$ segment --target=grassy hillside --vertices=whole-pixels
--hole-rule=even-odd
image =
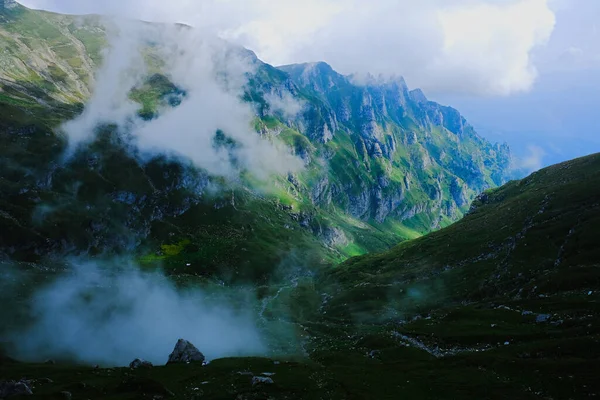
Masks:
[[[376,286],[393,282],[409,283],[430,280],[434,277],[441,282],[449,282],[448,289],[432,297],[434,302],[492,300],[496,297],[509,298],[544,298],[566,293],[586,294],[598,284],[599,236],[600,178],[600,156],[594,155],[543,169],[520,181],[514,181],[498,189],[486,191],[474,202],[468,215],[452,226],[419,239],[404,243],[386,253],[355,258],[346,263],[334,273],[335,277],[346,284],[368,283]]]
[[[598,219],[600,204],[600,154],[546,168],[521,181],[516,181],[482,195],[466,217],[448,228],[402,244],[386,253],[354,258],[330,271],[283,289],[266,302],[274,320],[280,318],[277,309],[287,310],[285,319],[305,334],[304,357],[276,356],[272,359],[219,359],[204,367],[191,365],[158,367],[150,370],[94,369],[66,364],[50,365],[21,364],[4,358],[0,365],[2,377],[33,379],[37,399],[60,395],[65,389],[77,397],[127,399],[161,396],[176,398],[303,399],[311,398],[378,399],[414,398],[423,399],[481,399],[592,398],[600,392],[595,369],[600,352],[600,265]],[[271,372],[274,384],[252,386],[251,377]]]
[[[103,50],[107,44],[104,25],[99,17],[91,16],[81,17],[61,15],[47,12],[30,10],[17,4],[14,8],[0,10],[0,50],[3,54],[0,58],[0,77],[3,85],[40,98],[66,103],[84,102],[89,96],[94,77],[94,72],[101,62]]]

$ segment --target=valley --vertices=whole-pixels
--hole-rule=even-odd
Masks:
[[[358,81],[322,62],[275,67],[263,62],[249,50],[198,34],[189,26],[125,22],[98,16],[72,16],[32,10],[15,3],[10,7],[0,6],[0,180],[0,382],[20,382],[32,390],[26,398],[149,399],[398,399],[567,399],[594,398],[600,391],[595,369],[600,353],[600,154],[596,154],[543,169],[521,180],[513,174],[509,146],[487,142],[455,109],[429,101],[420,89],[410,90],[403,79]],[[209,362],[167,363],[169,353],[179,338],[192,341]],[[136,357],[152,362],[153,367],[127,368]]]

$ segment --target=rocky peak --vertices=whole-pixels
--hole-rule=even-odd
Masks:
[[[325,94],[334,87],[347,82],[347,78],[333,70],[333,68],[328,64],[324,62],[316,62],[312,63],[296,64],[278,67],[279,69],[290,74],[293,80],[297,81],[302,86],[309,87],[316,92],[321,94]]]
[[[188,341],[183,339],[179,339],[173,351],[170,355],[168,360],[168,364],[176,363],[180,363],[199,362],[201,363],[205,361],[205,357],[193,344]]]
[[[425,95],[421,89],[417,88],[418,89],[411,90],[409,93],[411,100],[419,104],[425,103],[429,102]]]

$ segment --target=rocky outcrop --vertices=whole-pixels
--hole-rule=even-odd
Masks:
[[[327,227],[322,229],[320,235],[319,235],[326,246],[333,248],[347,245],[349,241],[345,234],[341,229],[334,227]]]
[[[373,189],[373,218],[379,222],[382,223],[400,207],[405,199],[405,194],[401,186],[396,186],[389,190],[384,190],[384,186],[381,184]]]
[[[329,186],[330,184],[327,176],[323,176],[322,178],[317,181],[311,189],[310,194],[312,202],[316,205],[327,205],[331,203],[332,199],[332,194]]]
[[[270,385],[274,384],[274,382],[272,378],[264,376],[254,376],[252,379],[252,386],[265,385]]]
[[[489,199],[489,195],[484,192],[480,194],[473,200],[468,212],[469,214],[474,212],[475,211],[480,207],[488,203]]]
[[[0,399],[7,399],[16,396],[33,395],[29,382],[24,380],[18,381],[10,381],[0,382]]]
[[[151,362],[140,359],[136,359],[132,361],[129,366],[131,369],[148,368],[152,368],[153,366],[153,364]]]
[[[464,183],[460,182],[457,177],[452,177],[449,188],[452,198],[458,207],[461,208],[468,204],[469,199],[468,198],[467,189]]]
[[[205,361],[205,357],[193,344],[188,341],[183,339],[179,339],[173,351],[170,355],[167,364],[178,363],[184,363],[197,362],[202,363]]]
[[[428,102],[428,100],[425,95],[421,89],[415,89],[409,92],[411,100],[415,102],[416,103],[423,104]]]

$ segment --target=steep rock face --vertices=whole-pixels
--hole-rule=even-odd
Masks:
[[[338,153],[328,161],[330,166],[338,162],[345,164],[333,167],[339,171],[331,175],[324,186],[324,180],[319,181],[317,193],[335,192],[330,201],[341,206],[352,215],[365,220],[373,219],[381,223],[390,217],[402,221],[423,213],[441,214],[453,220],[462,215],[475,195],[489,187],[500,185],[506,181],[510,157],[509,149],[504,145],[492,145],[478,135],[457,110],[429,101],[420,89],[410,91],[403,79],[381,82],[373,80],[355,84],[351,78],[339,74],[323,62],[279,67],[296,83],[298,96],[309,96],[321,103],[319,116],[328,115],[327,119],[338,123],[327,124],[328,129],[320,132],[309,130],[305,133],[311,140],[331,145]],[[311,124],[312,114],[306,113],[297,117],[296,126],[300,132]],[[337,185],[341,190],[327,190],[326,185]],[[431,226],[438,226],[438,218],[431,218]],[[312,199],[318,205],[321,197],[312,195]],[[340,147],[347,152],[346,157],[340,157]],[[409,188],[408,176],[416,183]]]

